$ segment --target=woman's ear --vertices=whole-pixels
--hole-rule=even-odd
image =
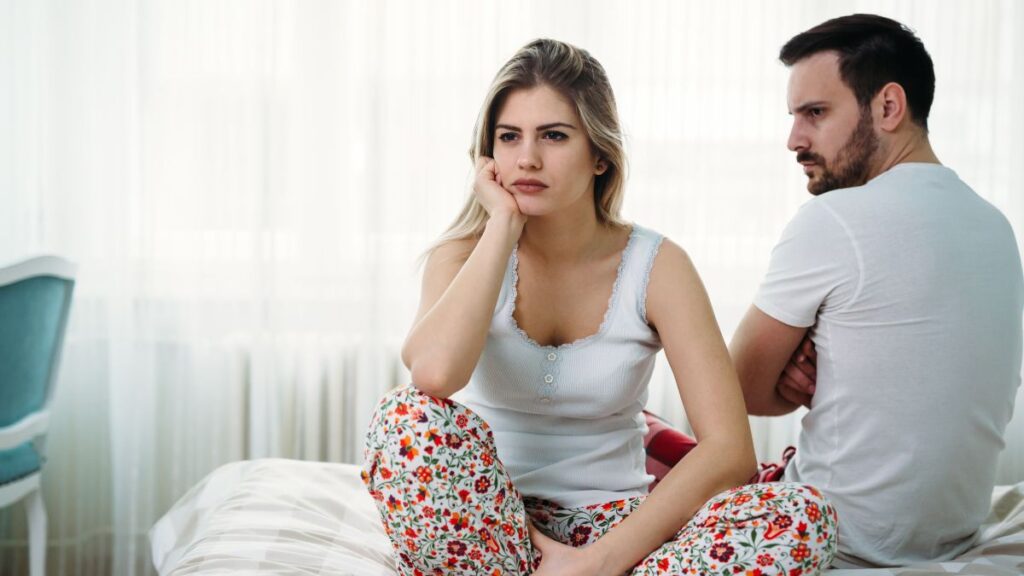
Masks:
[[[601,175],[606,172],[608,167],[608,163],[603,159],[598,159],[595,166],[595,175]]]

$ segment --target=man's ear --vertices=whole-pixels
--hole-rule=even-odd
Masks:
[[[896,131],[905,119],[909,119],[909,112],[907,105],[906,93],[901,85],[895,82],[888,82],[875,96],[872,108],[876,111],[875,123],[879,128],[887,132]]]

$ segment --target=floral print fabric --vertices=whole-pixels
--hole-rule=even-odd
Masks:
[[[497,457],[492,433],[487,424],[469,409],[451,400],[430,397],[409,386],[386,395],[374,414],[367,439],[363,479],[376,504],[397,556],[399,572],[404,575],[451,574],[529,574],[542,560],[528,538],[527,520],[556,540],[577,547],[591,544],[641,505],[642,497],[571,509],[560,508],[558,504],[520,495]],[[814,488],[791,483],[762,483],[738,487],[715,496],[671,539],[633,568],[633,575],[677,574],[766,576],[770,575],[801,576],[815,574],[830,565],[836,546],[836,515],[833,506]]]

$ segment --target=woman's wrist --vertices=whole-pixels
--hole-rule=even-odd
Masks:
[[[595,576],[619,576],[628,570],[619,570],[612,560],[615,557],[611,549],[611,542],[603,537],[587,548],[588,558],[592,561],[591,565],[596,567]]]
[[[485,232],[492,231],[505,239],[511,244],[515,244],[520,238],[526,219],[520,214],[516,214],[509,212],[499,212],[490,215],[485,225]]]

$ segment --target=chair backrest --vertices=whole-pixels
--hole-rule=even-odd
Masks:
[[[66,260],[51,256],[42,256],[0,269],[0,428],[11,426],[27,416],[48,408],[54,387],[74,284],[75,266]]]

